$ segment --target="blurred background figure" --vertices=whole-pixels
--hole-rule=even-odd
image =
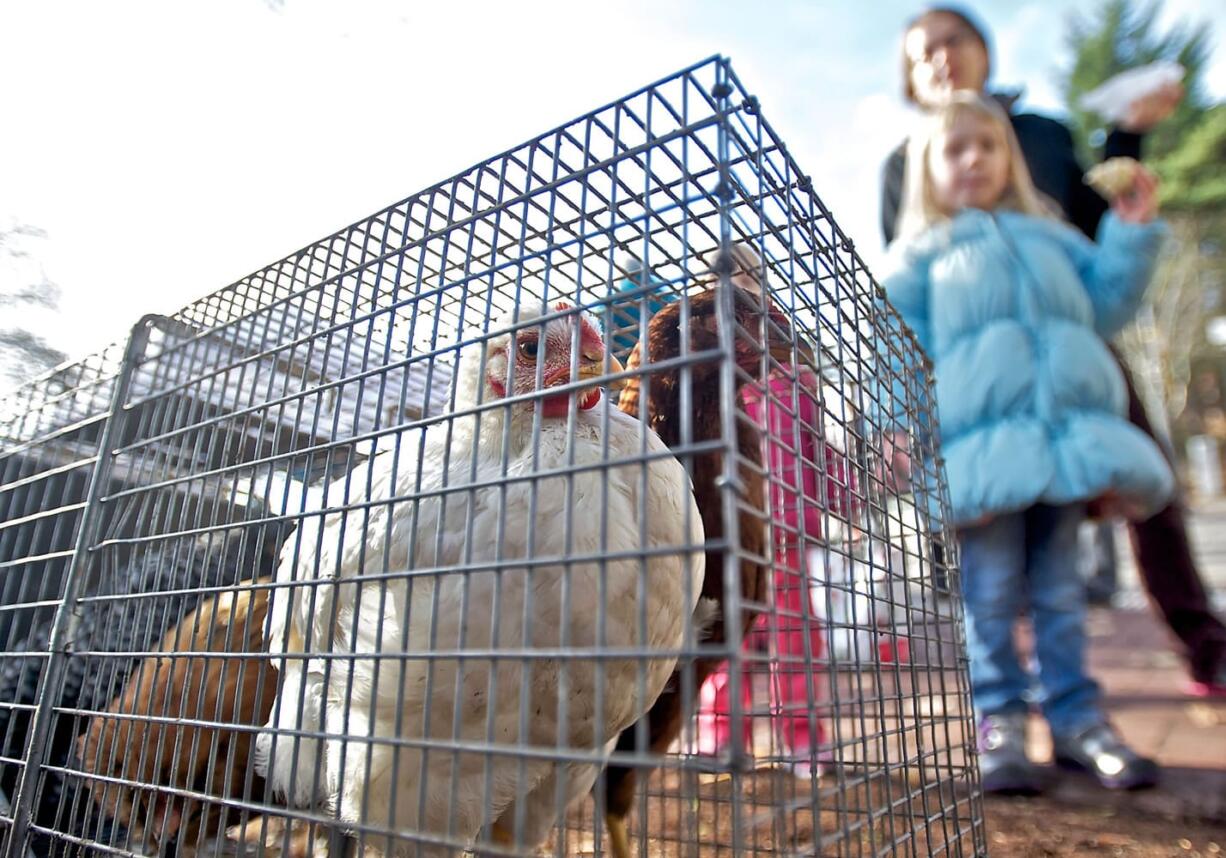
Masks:
[[[774,541],[773,599],[769,610],[760,616],[747,640],[740,685],[742,712],[762,711],[754,705],[755,677],[768,676],[767,714],[772,753],[784,755],[792,772],[803,780],[821,772],[813,769],[813,760],[824,756],[825,731],[813,704],[824,697],[825,679],[813,667],[825,658],[825,631],[812,608],[810,588],[817,571],[807,568],[811,549],[823,545],[823,522],[834,516],[845,519],[853,506],[854,477],[846,461],[846,453],[827,441],[826,422],[844,419],[824,413],[838,399],[808,367],[783,366],[770,371],[764,390],[746,391],[745,412],[763,429],[763,457],[770,479],[769,503]],[[752,751],[756,717],[742,719],[742,736],[733,738],[731,684],[726,666],[708,679],[702,689],[696,735],[697,752],[709,755],[722,755],[733,741],[740,741],[745,752]]]
[[[746,414],[762,432],[763,463],[767,469],[774,560],[768,609],[759,616],[744,640],[745,656],[740,684],[742,712],[762,713],[753,700],[759,677],[767,676],[767,710],[772,753],[782,758],[798,778],[809,779],[821,774],[813,764],[823,754],[824,731],[813,702],[824,697],[825,678],[810,666],[825,658],[825,633],[811,606],[807,551],[821,543],[823,516],[847,517],[852,501],[846,453],[826,441],[827,420],[843,420],[841,398],[826,389],[811,367],[786,365],[772,368],[764,383],[745,387],[741,400]],[[611,345],[623,349],[637,341],[638,331],[660,308],[678,299],[664,283],[651,277],[637,260],[628,265],[629,275],[618,283],[606,317]],[[701,689],[694,752],[717,756],[728,750],[733,740],[730,678],[726,664],[706,679]],[[763,295],[764,264],[758,255],[741,244],[733,249],[732,283],[770,304],[769,289]],[[739,741],[746,752],[752,751],[757,717],[744,717]],[[831,402],[839,402],[840,416],[825,415],[823,409]]]
[[[905,28],[902,49],[903,93],[906,100],[923,111],[937,109],[958,89],[989,94],[1008,114],[1033,181],[1044,202],[1052,206],[1072,225],[1093,240],[1109,204],[1085,182],[1069,127],[1047,117],[1014,111],[1017,94],[988,93],[992,56],[986,30],[961,8],[933,7],[914,18]],[[1196,694],[1226,694],[1226,627],[1213,613],[1192,552],[1181,495],[1177,495],[1164,509],[1145,521],[1130,523],[1129,530],[1139,572],[1145,587],[1180,644],[1192,681],[1189,690]],[[1185,91],[1177,82],[1162,87],[1133,102],[1123,118],[1107,133],[1102,148],[1102,159],[1123,156],[1141,159],[1143,138],[1177,110]],[[883,167],[881,229],[887,243],[896,237],[907,157],[905,143],[893,152]],[[1114,548],[1100,527],[1092,540],[1099,557],[1089,577],[1091,594],[1107,598],[1114,587]],[[1155,431],[1127,367],[1113,349],[1127,385],[1130,422],[1158,442],[1160,448],[1170,457],[1169,445]],[[1090,520],[1097,519],[1100,511],[1091,505]]]

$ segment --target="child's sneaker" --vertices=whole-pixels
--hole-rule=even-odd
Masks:
[[[978,734],[979,763],[983,790],[987,793],[1014,795],[1034,795],[1042,792],[1043,784],[1041,771],[1026,755],[1025,743],[1026,713],[1012,713],[984,717],[980,720]]]
[[[1140,756],[1126,745],[1109,723],[1100,722],[1073,736],[1053,736],[1055,761],[1062,768],[1085,771],[1093,774],[1104,788],[1128,790],[1147,788],[1156,785],[1160,771],[1154,761]]]

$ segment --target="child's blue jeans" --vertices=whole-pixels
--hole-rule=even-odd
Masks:
[[[1077,570],[1078,527],[1084,516],[1084,505],[1050,506],[1040,504],[1020,512],[1000,515],[981,526],[959,530],[966,623],[973,700],[978,717],[1026,711],[1035,677],[1019,662],[1013,632],[1016,619],[1025,607],[1033,623],[1038,670],[1037,681],[1038,701],[1054,735],[1071,736],[1102,719],[1099,688],[1085,672],[1085,589]]]

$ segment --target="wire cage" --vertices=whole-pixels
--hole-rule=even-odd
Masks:
[[[6,650],[0,685],[0,821],[7,857],[56,854],[759,855],[985,854],[957,583],[925,359],[725,58],[714,57],[653,84],[370,216],[176,313],[142,318],[127,342],[29,383],[0,404],[0,637]]]

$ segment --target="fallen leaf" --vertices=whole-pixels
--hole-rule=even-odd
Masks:
[[[1135,845],[1135,840],[1127,835],[1108,833],[1101,833],[1094,836],[1093,844],[1098,846],[1117,847],[1130,846]]]
[[[1226,724],[1226,709],[1225,709],[1198,702],[1185,705],[1185,713],[1190,721],[1198,727],[1208,728]]]

